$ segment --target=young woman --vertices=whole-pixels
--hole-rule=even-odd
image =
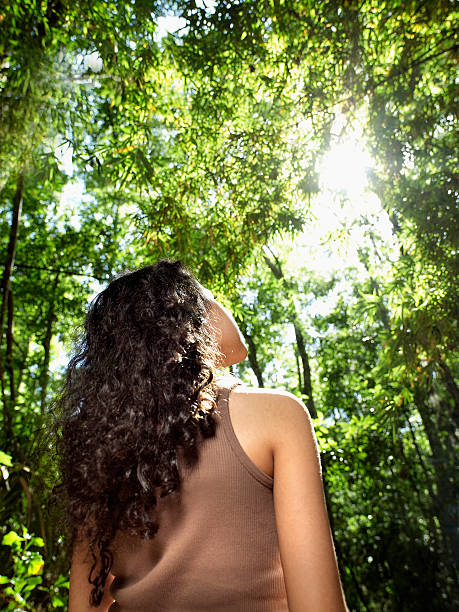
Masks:
[[[68,519],[73,533],[73,555],[70,576],[69,612],[113,611],[134,612],[346,612],[322,486],[320,460],[311,419],[303,404],[287,392],[245,387],[234,376],[218,377],[216,369],[244,360],[248,352],[232,315],[178,262],[164,260],[116,278],[94,300],[87,315],[80,344],[68,368],[66,385],[61,397],[62,423],[59,445]]]

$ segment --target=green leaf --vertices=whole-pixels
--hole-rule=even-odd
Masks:
[[[55,595],[53,595],[52,598],[52,603],[53,607],[64,607],[65,603],[59,596]]]
[[[36,587],[42,583],[42,576],[31,576],[31,577],[27,579],[27,583],[25,585],[23,589],[24,592],[29,593],[35,589]]]
[[[2,451],[0,451],[0,464],[3,465],[10,467],[12,467],[13,463],[12,462],[12,456]]]
[[[40,554],[37,557],[31,560],[28,566],[27,571],[28,575],[36,575],[40,573],[41,573],[44,563],[42,558]]]
[[[40,537],[33,537],[31,540],[31,545],[40,547],[44,547],[44,540]]]
[[[16,599],[15,595],[17,595],[12,587],[6,587],[3,592],[4,592],[4,594],[8,595],[15,598]]]
[[[2,540],[2,544],[3,544],[7,546],[13,546],[17,543],[22,541],[24,539],[23,538],[13,531],[9,532],[3,536]]]
[[[59,576],[55,583],[54,582],[54,587],[58,588],[61,587],[65,588],[69,588],[69,581],[68,576],[60,575]]]

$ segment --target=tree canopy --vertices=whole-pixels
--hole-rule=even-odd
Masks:
[[[0,3],[0,185],[2,252],[0,369],[2,426],[0,435],[1,605],[4,610],[47,610],[65,607],[69,558],[63,533],[48,504],[56,478],[51,449],[43,454],[43,435],[76,327],[81,322],[89,299],[117,272],[165,257],[182,259],[235,314],[249,346],[249,359],[233,369],[247,384],[284,387],[303,399],[314,421],[321,453],[326,497],[344,589],[350,610],[457,610],[457,482],[455,456],[459,418],[457,168],[457,8],[450,0],[349,0],[340,3],[329,0],[154,1],[14,0]],[[323,184],[320,162],[357,124],[373,161],[365,191],[358,195]],[[319,242],[324,266],[313,269],[315,223],[328,208],[341,218]],[[377,202],[378,215],[365,210],[364,198]],[[324,265],[331,253],[340,265]],[[355,253],[352,261],[342,255],[347,248]]]

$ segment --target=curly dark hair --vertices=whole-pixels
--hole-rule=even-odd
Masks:
[[[216,389],[214,377],[219,351],[207,317],[206,302],[202,289],[193,276],[180,262],[163,259],[152,265],[117,276],[91,303],[73,356],[68,365],[64,387],[57,401],[59,425],[57,439],[58,460],[66,515],[72,541],[82,537],[88,542],[93,562],[88,578],[92,585],[90,605],[100,605],[112,561],[110,545],[118,529],[145,538],[153,538],[159,527],[152,513],[158,498],[177,492],[181,485],[178,467],[178,451],[189,466],[195,465],[199,457],[199,439],[215,436]]]

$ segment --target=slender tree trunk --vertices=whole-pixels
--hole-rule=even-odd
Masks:
[[[410,483],[412,489],[415,493],[418,501],[418,506],[425,517],[428,523],[431,536],[436,539],[438,538],[437,529],[432,514],[432,494],[431,497],[430,503],[427,504],[423,501],[420,488],[426,486],[428,490],[433,492],[431,488],[431,479],[425,469],[424,463],[421,458],[420,465],[424,472],[424,475],[427,480],[423,482],[420,480],[418,474],[410,468],[410,463],[404,449],[404,438],[401,436],[397,438],[399,450],[404,464],[407,467],[406,476]],[[414,443],[416,451],[419,452],[412,428],[411,424],[407,418],[411,435],[411,439]]]
[[[22,208],[24,185],[24,171],[21,171],[18,178],[15,195],[13,200],[12,219],[10,229],[9,241],[7,251],[6,260],[4,266],[0,288],[1,292],[0,327],[0,335],[3,340],[3,328],[7,304],[7,293],[15,256],[20,218]]]
[[[302,391],[306,397],[306,405],[312,418],[317,418],[317,413],[314,402],[313,395],[310,364],[308,354],[307,354],[299,315],[292,300],[292,308],[293,314],[291,318],[294,327],[298,353],[302,364],[303,374],[303,382]],[[287,280],[284,276],[280,263],[277,259],[273,261],[265,255],[264,259],[266,263],[271,270],[276,279],[280,280],[287,291],[291,288]]]
[[[304,337],[297,321],[294,325],[295,334],[298,350],[302,365],[303,371],[303,392],[306,397],[306,401],[305,402],[312,418],[317,418],[317,412],[314,401],[313,396],[310,365],[308,355],[305,348]]]
[[[303,384],[301,375],[301,371],[298,352],[299,351],[295,350],[295,358],[297,370],[298,381],[298,385],[299,389],[302,389],[303,388]]]
[[[255,343],[252,336],[247,333],[243,332],[248,346],[248,354],[249,362],[254,373],[257,379],[258,385],[260,388],[264,388],[264,383],[262,371],[258,361],[257,355],[257,351]]]
[[[418,445],[415,433],[411,423],[408,418],[407,420],[414,449],[418,458],[419,464],[421,467],[424,475],[425,481],[426,486],[429,492],[431,499],[433,500],[435,496],[434,492],[431,485],[432,479],[431,475],[430,475]]]
[[[440,358],[437,358],[441,372],[441,376],[450,395],[454,403],[454,407],[451,415],[455,425],[456,430],[459,430],[459,387],[455,381],[451,371],[446,363]]]
[[[451,560],[457,569],[459,562],[459,537],[457,531],[457,503],[454,484],[455,477],[454,462],[454,454],[451,458],[443,446],[431,413],[432,408],[426,404],[424,393],[419,388],[415,392],[415,401],[422,420],[432,453],[432,462],[435,473],[436,495],[434,502],[434,508],[439,521],[445,546],[449,553]]]
[[[7,303],[8,307],[7,316],[6,345],[5,369],[9,376],[10,389],[9,400],[9,404],[13,407],[16,402],[16,393],[13,358],[13,317],[14,313],[13,300],[13,295],[11,287],[9,285],[7,293]]]
[[[16,190],[13,200],[12,217],[10,228],[9,240],[6,257],[0,287],[1,296],[0,317],[0,380],[2,392],[3,408],[3,418],[5,429],[11,437],[13,435],[11,409],[10,411],[10,403],[6,395],[4,375],[3,342],[5,315],[7,310],[9,287],[12,270],[14,263],[19,225],[23,199],[25,170],[21,170],[17,181]]]
[[[30,347],[30,340],[28,341],[25,349],[19,345],[17,341],[13,337],[13,341],[16,347],[16,349],[20,351],[21,357],[18,367],[18,373],[16,379],[16,396],[19,395],[20,389],[26,368]]]
[[[251,334],[248,332],[246,324],[242,321],[238,321],[238,324],[247,343],[248,349],[248,357],[250,365],[257,379],[258,384],[260,388],[264,388],[263,372],[258,360],[257,354],[257,350],[256,345]]]
[[[40,406],[42,415],[44,414],[46,405],[47,389],[49,380],[50,349],[53,332],[53,325],[56,317],[55,312],[55,297],[57,288],[59,281],[59,273],[55,275],[51,293],[47,318],[45,335],[43,340],[44,356],[41,375],[41,397]]]

